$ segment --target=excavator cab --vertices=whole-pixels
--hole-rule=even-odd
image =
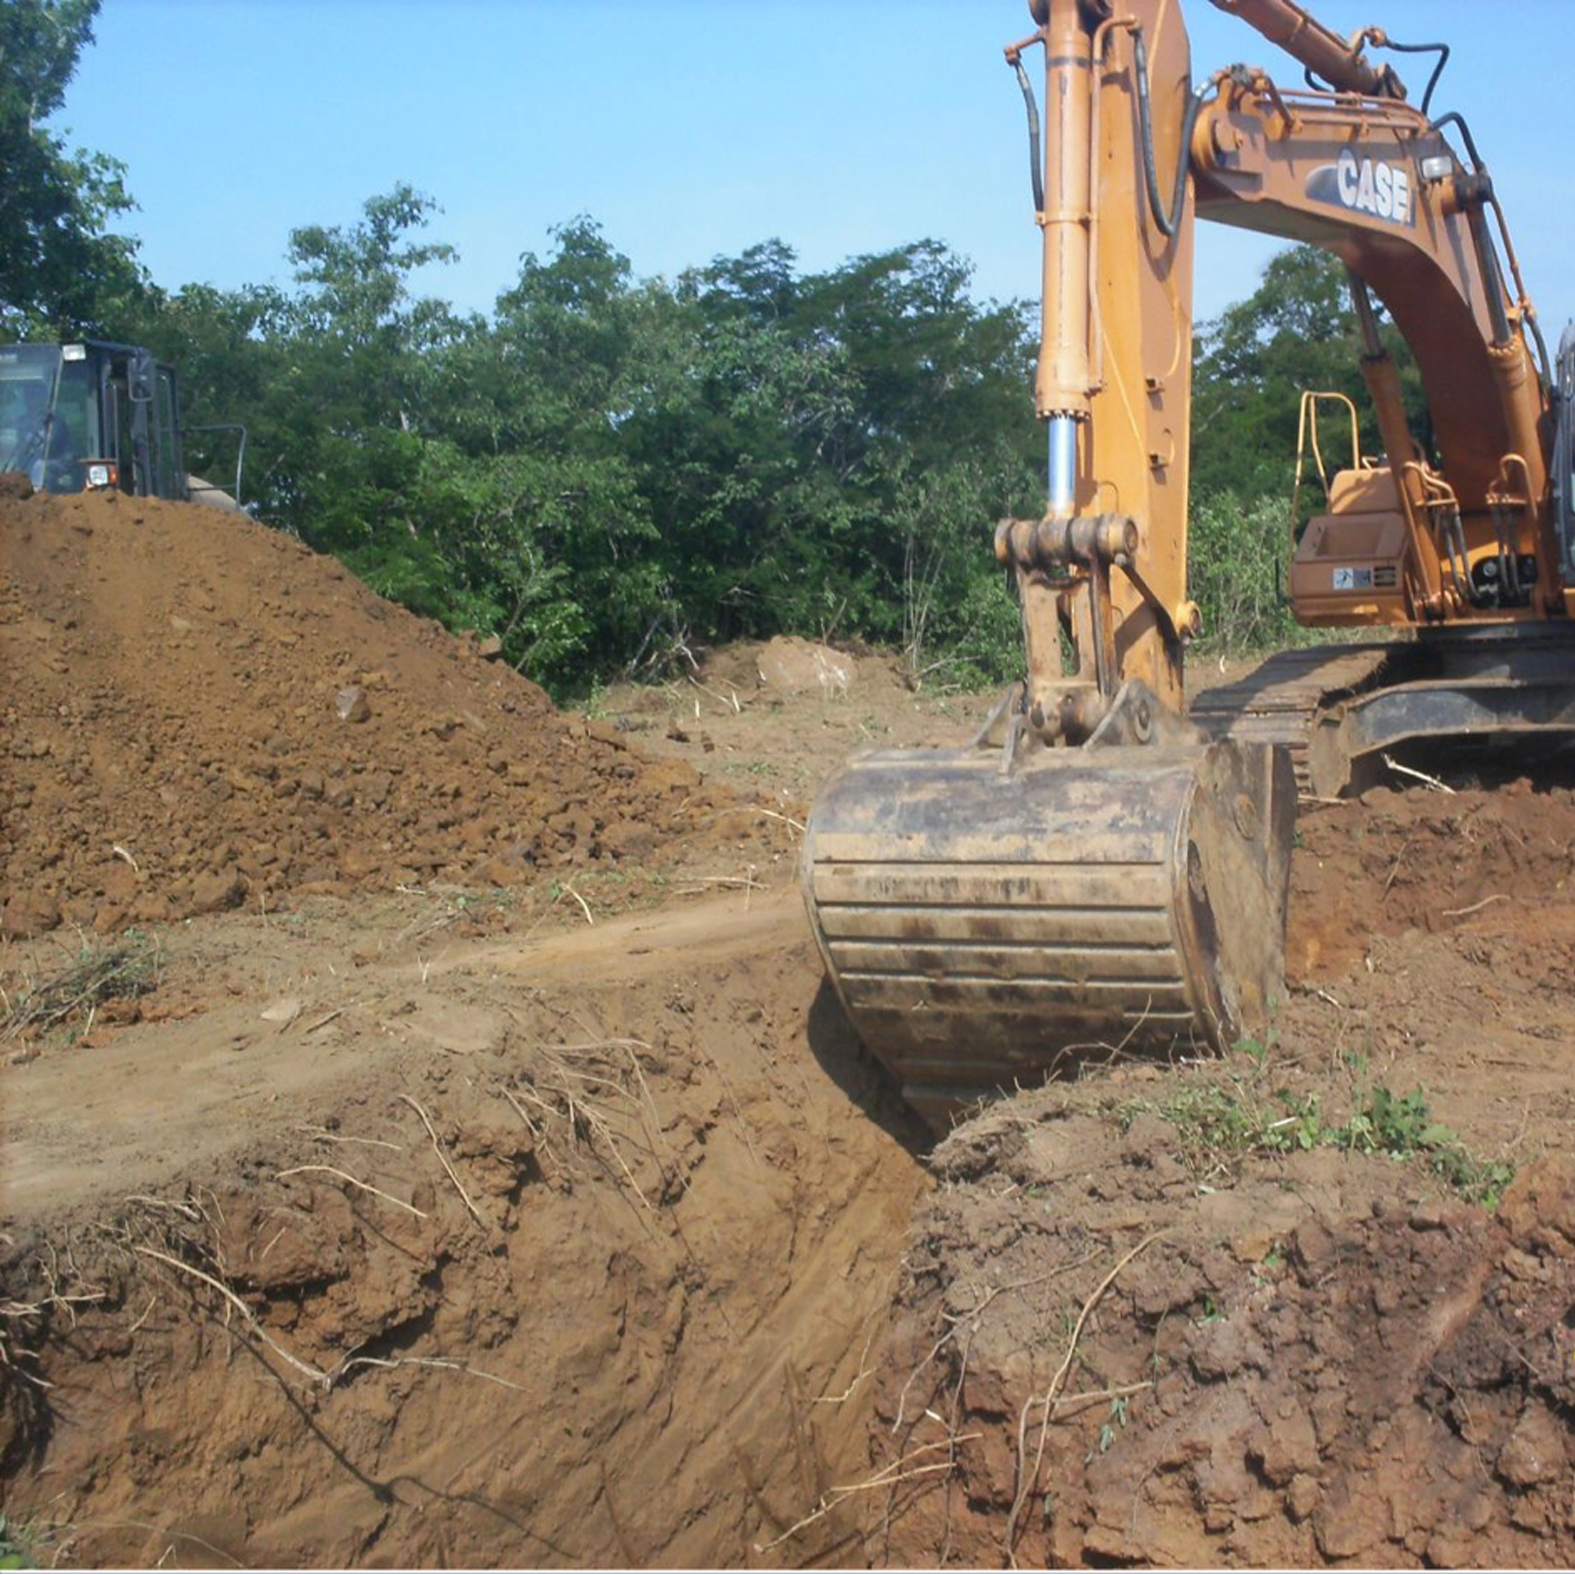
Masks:
[[[1360,448],[1358,420],[1354,403],[1342,392],[1306,391],[1302,394],[1290,519],[1294,549],[1289,588],[1294,617],[1305,627],[1344,626],[1357,623],[1404,625],[1410,622],[1403,587],[1403,562],[1409,537],[1392,469],[1387,465],[1364,461]],[[1332,472],[1326,459],[1319,419],[1320,408],[1332,404],[1349,429],[1349,465]],[[1309,469],[1315,472],[1323,494],[1324,508],[1301,524],[1302,502]]]
[[[0,347],[0,471],[24,472],[37,490],[59,493],[114,489],[138,496],[185,499],[189,493],[181,452],[177,374],[142,348],[90,340],[63,344],[13,344]]]

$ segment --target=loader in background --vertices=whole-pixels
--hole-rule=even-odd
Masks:
[[[93,340],[0,345],[0,471],[25,473],[36,490],[60,494],[112,489],[136,496],[200,502],[237,511],[246,441],[245,428],[230,424],[182,427],[178,374],[143,348]],[[183,437],[196,431],[233,433],[238,439],[233,494],[186,473],[183,456]]]

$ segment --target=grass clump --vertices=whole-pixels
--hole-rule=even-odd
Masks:
[[[1478,1159],[1461,1144],[1455,1131],[1432,1118],[1424,1089],[1401,1096],[1380,1083],[1366,1092],[1345,1122],[1332,1121],[1324,1112],[1320,1095],[1279,1089],[1264,1098],[1243,1078],[1194,1082],[1165,1100],[1132,1102],[1114,1112],[1124,1132],[1142,1114],[1155,1114],[1177,1129],[1182,1158],[1200,1182],[1235,1178],[1248,1156],[1305,1152],[1325,1146],[1352,1153],[1387,1156],[1402,1162],[1421,1161],[1441,1181],[1468,1200],[1493,1209],[1515,1173],[1507,1162]]]
[[[134,1000],[157,990],[162,971],[162,953],[156,942],[133,931],[109,945],[84,941],[66,965],[50,975],[31,978],[13,998],[0,991],[0,1043],[26,1038],[36,1038],[61,1030],[86,1033],[99,1008],[112,1000]]]
[[[37,1537],[30,1528],[19,1524],[0,1513],[0,1571],[34,1569],[39,1567],[36,1552]]]
[[[1330,1135],[1337,1145],[1352,1152],[1385,1154],[1402,1161],[1423,1158],[1434,1175],[1467,1199],[1493,1209],[1514,1175],[1514,1167],[1503,1161],[1481,1161],[1466,1150],[1452,1129],[1433,1120],[1422,1088],[1400,1097],[1381,1085],[1374,1087],[1362,1108]]]
[[[1254,1154],[1286,1153],[1316,1147],[1325,1137],[1316,1095],[1299,1100],[1284,1089],[1264,1100],[1242,1079],[1232,1078],[1222,1081],[1197,1081],[1161,1101],[1137,1101],[1119,1107],[1114,1114],[1125,1132],[1141,1114],[1156,1114],[1177,1130],[1183,1160],[1200,1180],[1235,1177],[1243,1160]]]

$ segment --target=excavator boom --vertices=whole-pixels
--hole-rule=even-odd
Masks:
[[[1389,66],[1376,67],[1364,58],[1360,44],[1344,40],[1291,0],[1211,0],[1217,9],[1242,19],[1337,91],[1375,97],[1405,97],[1404,90]]]

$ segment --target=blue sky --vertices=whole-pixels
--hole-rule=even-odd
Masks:
[[[551,226],[581,212],[595,216],[641,275],[666,274],[778,235],[812,268],[929,235],[973,260],[978,295],[1031,297],[1037,290],[1037,239],[1029,214],[1021,101],[999,48],[1031,27],[1022,0],[450,0],[107,0],[60,117],[78,142],[123,158],[140,210],[127,222],[160,284],[287,281],[284,250],[292,226],[353,221],[364,198],[405,179],[444,206],[432,234],[457,246],[462,261],[429,276],[430,290],[481,311],[515,278],[520,253],[548,249]],[[1342,33],[1376,21],[1401,40],[1447,38],[1455,52],[1434,107],[1465,111],[1499,187],[1533,295],[1553,341],[1575,304],[1566,258],[1575,184],[1564,150],[1572,0],[1314,0],[1312,10]],[[1205,318],[1250,290],[1274,244],[1249,235],[1200,225],[1196,313]],[[1300,71],[1245,25],[1196,0],[1188,8],[1195,76],[1244,58],[1294,82]]]

